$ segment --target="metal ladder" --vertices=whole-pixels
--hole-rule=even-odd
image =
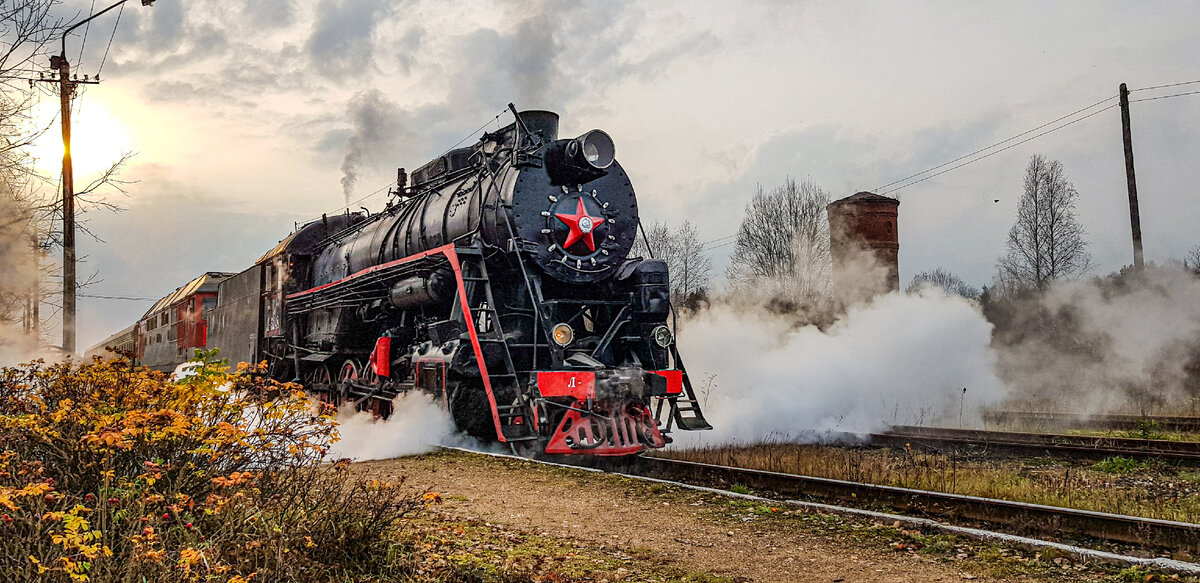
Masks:
[[[711,430],[712,426],[705,420],[689,376],[680,358],[676,344],[671,343],[671,352],[677,369],[681,371],[682,382],[684,393],[678,397],[667,399],[670,404],[670,418],[667,425],[667,430],[670,431],[671,419],[680,429],[689,431],[702,430]],[[657,419],[661,413],[663,401],[660,401],[655,415]]]
[[[504,366],[504,373],[494,373],[487,371],[497,403],[496,407],[504,439],[508,441],[530,441],[538,439],[538,435],[521,397],[518,377],[497,311],[482,249],[478,244],[455,250],[462,260],[464,285],[468,283],[474,284],[468,295],[468,308],[476,325],[478,340],[481,346],[498,345]],[[480,316],[486,316],[489,326],[487,332],[479,332]],[[478,364],[482,374],[486,369],[486,361]],[[511,402],[501,403],[502,398]]]

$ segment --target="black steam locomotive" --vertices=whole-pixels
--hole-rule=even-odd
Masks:
[[[515,123],[482,137],[475,145],[452,150],[414,171],[410,186],[403,169],[388,207],[377,213],[344,213],[305,224],[257,261],[254,267],[220,282],[215,307],[199,315],[208,325],[205,343],[237,361],[267,361],[272,377],[298,380],[325,400],[387,415],[392,398],[405,391],[424,390],[439,397],[461,430],[508,443],[519,453],[626,455],[664,446],[673,427],[685,430],[708,429],[667,323],[670,310],[667,269],[663,260],[628,258],[639,224],[637,202],[630,180],[615,159],[614,143],[604,131],[593,130],[573,139],[558,139],[558,116],[550,111],[514,112]]]

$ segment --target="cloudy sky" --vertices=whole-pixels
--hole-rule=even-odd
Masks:
[[[103,58],[102,84],[88,88],[78,105],[75,130],[78,172],[93,172],[124,149],[138,152],[123,176],[132,181],[121,213],[90,212],[87,225],[103,242],[83,241],[84,274],[97,272],[102,280],[85,294],[158,297],[205,270],[241,271],[298,223],[346,205],[379,207],[399,165],[412,170],[496,117],[511,100],[521,109],[551,109],[561,114],[564,137],[600,127],[614,136],[620,160],[635,182],[644,219],[695,222],[706,240],[731,235],[757,184],[770,188],[790,177],[813,180],[838,197],[892,183],[1111,97],[1088,114],[1114,103],[1119,82],[1135,89],[1200,79],[1199,3],[1188,2],[1116,3],[1090,2],[457,2],[365,0],[159,0],[151,8],[128,2],[105,58],[116,11],[95,21],[81,50],[78,36],[67,45],[79,73],[95,74]],[[1116,108],[900,191],[901,278],[941,265],[977,286],[988,283],[1015,214],[1025,163],[1036,152],[1061,161],[1080,194],[1079,212],[1101,275],[1131,261],[1119,112]],[[1134,102],[1132,118],[1147,259],[1163,261],[1200,244],[1200,207],[1193,192],[1200,179],[1200,95]],[[81,349],[135,320],[150,302],[82,298],[79,336]],[[1200,84],[1135,92],[1136,99],[1200,89]],[[89,12],[91,0],[66,0],[64,15]],[[711,252],[722,271],[732,247]],[[42,148],[51,168],[57,156],[51,142]]]

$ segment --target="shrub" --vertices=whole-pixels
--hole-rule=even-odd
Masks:
[[[175,382],[160,373],[117,362],[47,365],[39,361],[0,372],[0,580],[91,581],[275,581],[376,580],[398,575],[397,554],[403,550],[395,535],[404,516],[422,507],[422,498],[390,484],[351,475],[347,461],[322,463],[329,445],[337,436],[331,410],[317,410],[297,385],[276,383],[246,365],[229,374],[214,353],[197,353],[202,362],[193,376]]]

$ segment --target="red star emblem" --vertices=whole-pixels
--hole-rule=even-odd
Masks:
[[[589,215],[581,196],[578,200],[577,211],[573,214],[558,213],[554,215],[563,222],[570,229],[563,247],[565,249],[570,247],[582,238],[589,249],[594,252],[596,248],[593,236],[594,229],[603,223],[603,217],[594,217]]]

